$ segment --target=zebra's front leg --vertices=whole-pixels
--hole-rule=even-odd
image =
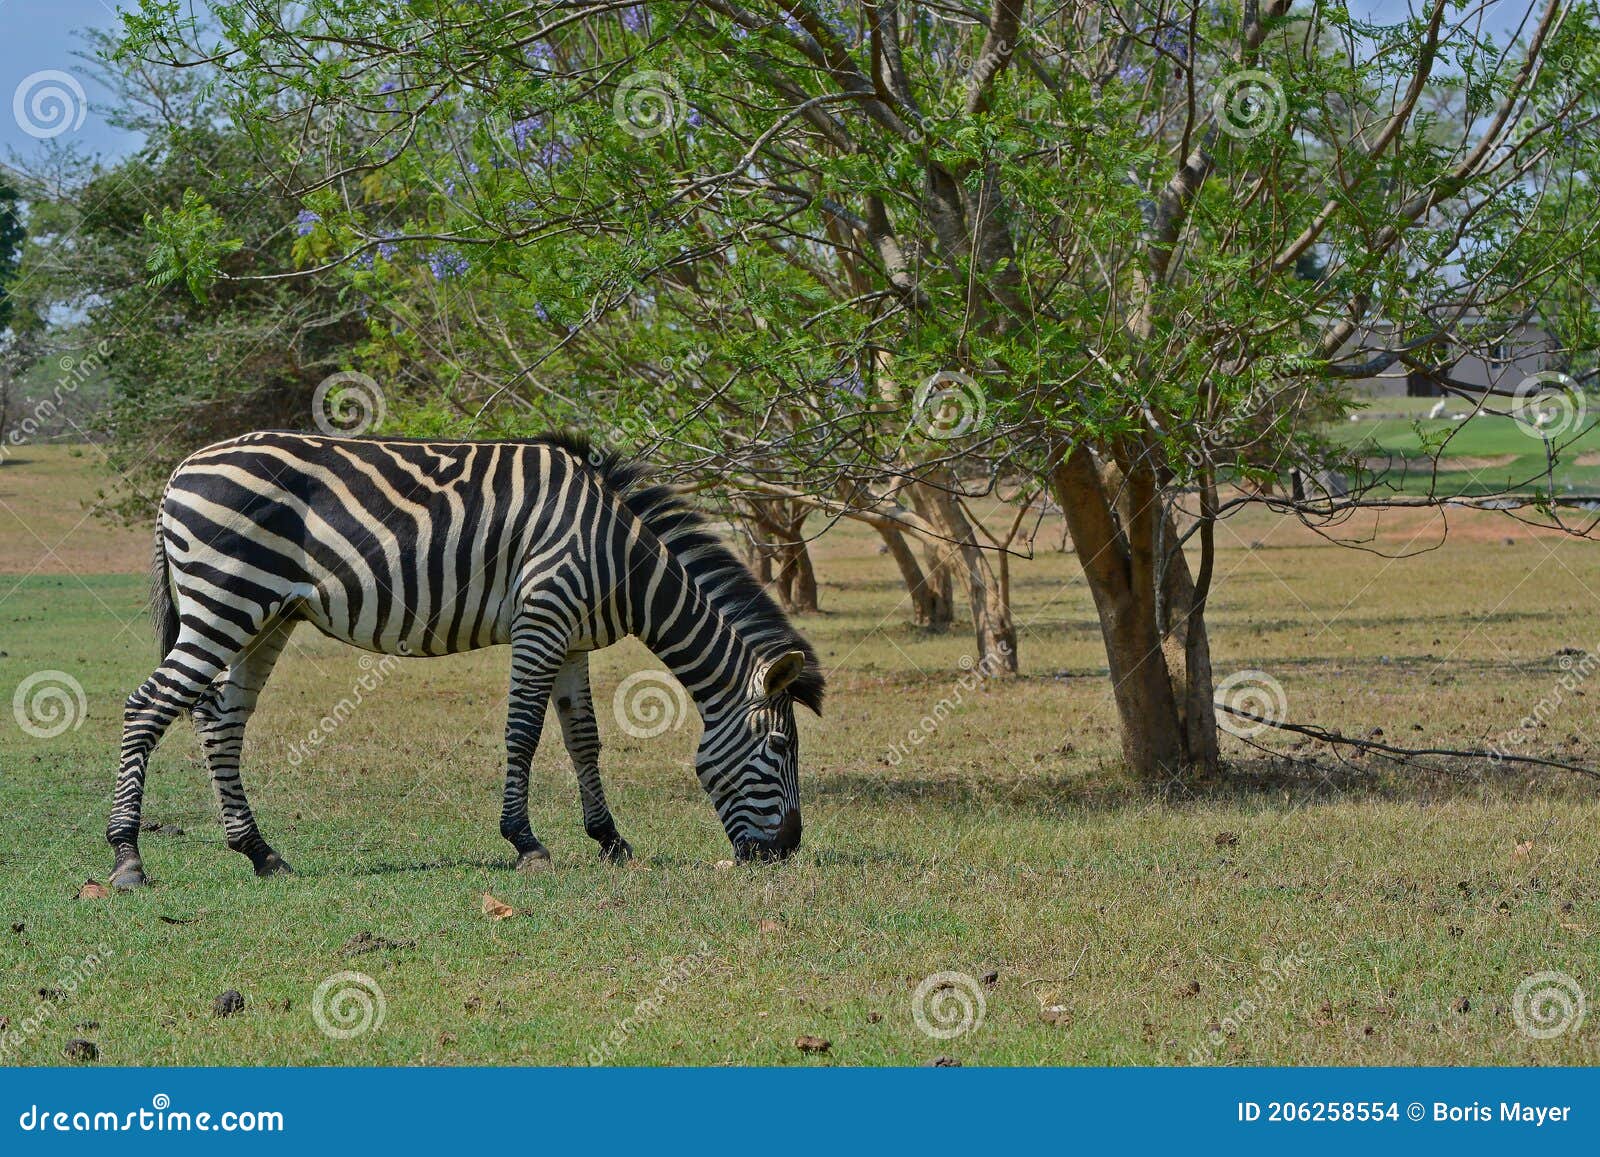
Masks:
[[[221,815],[228,847],[248,857],[258,878],[291,873],[291,867],[262,837],[240,779],[240,759],[246,725],[253,712],[261,689],[292,632],[292,623],[281,622],[263,631],[194,706],[192,714],[206,757]]]
[[[568,655],[557,676],[554,689],[555,702],[566,748],[573,764],[579,787],[586,833],[598,843],[602,858],[619,864],[632,858],[632,848],[619,833],[607,803],[599,770],[600,743],[588,673],[588,653],[579,651]]]
[[[501,833],[517,850],[516,870],[537,871],[551,867],[550,853],[532,832],[528,811],[530,765],[538,744],[554,681],[564,658],[569,633],[546,624],[523,620],[512,629],[512,672],[506,728],[507,768],[500,825]]]

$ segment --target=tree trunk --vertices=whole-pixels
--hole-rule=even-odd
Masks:
[[[772,550],[768,533],[758,517],[753,514],[746,521],[748,533],[744,546],[745,561],[754,576],[765,586],[769,586],[773,583]]]
[[[955,612],[954,575],[955,568],[949,552],[940,543],[924,542],[923,547],[928,583],[932,591],[934,611],[934,618],[930,626],[937,630],[945,630],[953,625]]]
[[[898,568],[912,602],[912,621],[914,626],[935,631],[947,630],[953,621],[953,581],[948,568],[941,565],[931,547],[926,548],[928,567],[926,573],[908,542],[904,533],[890,526],[879,525],[878,530]]]
[[[1180,687],[1179,712],[1188,763],[1194,772],[1207,776],[1215,774],[1220,766],[1213,677],[1203,598],[1197,598],[1196,584],[1183,549],[1177,548],[1178,529],[1169,515],[1163,525],[1164,554],[1167,559],[1163,601],[1165,622],[1161,624],[1166,643],[1165,656],[1175,687]],[[1209,555],[1209,537],[1202,548]]]
[[[913,506],[936,527],[944,540],[943,545],[959,564],[956,568],[967,592],[973,620],[978,669],[990,678],[1014,676],[1018,671],[1017,640],[1009,602],[1009,572],[1004,554],[1000,554],[998,569],[991,561],[991,552],[984,549],[952,491],[953,478],[936,476],[931,482],[915,482],[910,488]]]
[[[783,609],[795,613],[814,613],[819,610],[817,581],[804,534],[804,524],[809,510],[803,504],[782,499],[754,501],[750,503],[760,558],[757,576],[774,590]]]
[[[1072,540],[1097,608],[1121,727],[1124,756],[1129,768],[1148,783],[1163,785],[1197,770],[1211,770],[1217,765],[1215,713],[1211,698],[1211,671],[1203,611],[1185,557],[1172,549],[1177,535],[1161,506],[1159,490],[1142,454],[1128,455],[1126,473],[1110,478],[1081,443],[1054,464],[1050,480],[1067,518]],[[1177,655],[1168,656],[1168,638]]]
[[[793,538],[782,547],[780,581],[786,594],[785,608],[795,613],[815,613],[819,611],[817,581],[806,541],[797,529]]]

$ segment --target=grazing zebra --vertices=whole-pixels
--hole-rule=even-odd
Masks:
[[[188,457],[168,481],[158,517],[153,584],[161,663],[127,700],[119,771],[106,838],[115,851],[114,885],[125,890],[146,882],[137,844],[147,759],[166,727],[186,708],[194,717],[217,794],[229,847],[248,856],[261,877],[290,870],[259,832],[239,778],[244,726],[296,621],[308,621],[326,634],[374,652],[435,657],[509,642],[512,655],[501,832],[516,848],[518,869],[546,867],[550,855],[531,830],[528,814],[529,769],[551,695],[578,778],[586,831],[613,861],[631,856],[607,805],[599,773],[599,739],[588,676],[587,653],[635,634],[669,667],[692,696],[704,722],[695,768],[741,860],[783,856],[799,845],[801,831],[794,701],[819,713],[824,683],[813,652],[750,573],[671,488],[644,484],[639,470],[573,436],[482,442],[369,440],[265,431],[218,444]]]

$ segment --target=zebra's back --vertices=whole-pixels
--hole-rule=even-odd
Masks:
[[[531,560],[569,558],[584,507],[598,501],[583,464],[564,448],[545,442],[454,442],[350,439],[283,432],[249,434],[196,452],[175,471],[163,500],[160,523],[175,583],[218,615],[234,614],[303,617],[330,635],[371,650],[425,655],[453,653],[507,641],[518,574]]]

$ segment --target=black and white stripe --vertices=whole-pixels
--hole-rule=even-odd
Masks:
[[[165,728],[186,708],[194,714],[220,804],[229,847],[249,855],[259,875],[288,869],[261,836],[240,782],[239,759],[246,723],[295,622],[305,620],[331,636],[379,653],[436,656],[508,642],[513,650],[501,832],[517,848],[521,868],[549,860],[528,821],[528,772],[552,694],[579,782],[586,830],[613,859],[632,851],[617,832],[600,780],[598,731],[588,677],[587,653],[634,634],[662,659],[692,696],[705,724],[695,766],[733,844],[743,857],[787,854],[801,834],[794,701],[819,711],[823,684],[813,653],[755,579],[671,489],[643,484],[639,471],[573,437],[487,442],[380,441],[268,432],[220,443],[190,456],[169,480],[158,521],[153,593],[163,661],[127,700],[119,775],[107,835],[117,855],[113,882],[127,888],[145,882],[137,844],[146,763]]]

